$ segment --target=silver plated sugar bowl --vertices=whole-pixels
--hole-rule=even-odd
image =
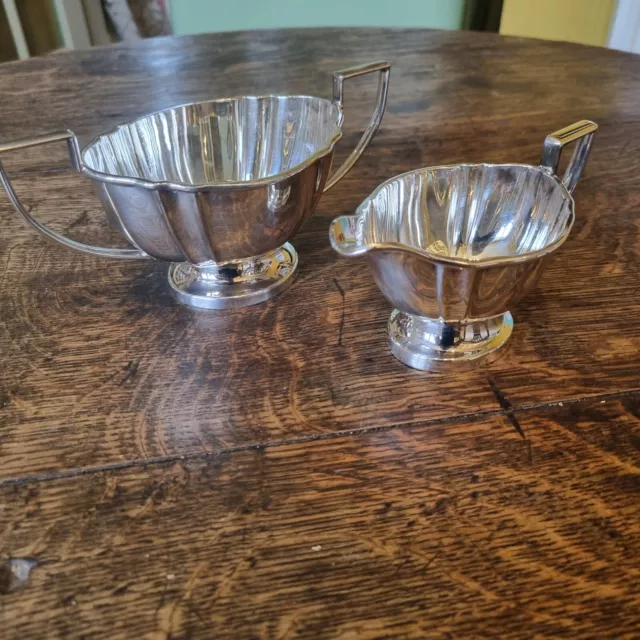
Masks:
[[[169,283],[180,301],[199,308],[219,309],[256,304],[274,296],[292,283],[298,256],[289,241],[314,211],[322,194],[343,178],[363,153],[380,125],[386,104],[390,64],[377,62],[336,72],[333,78],[333,100],[301,95],[248,96],[190,104],[147,115],[100,136],[82,150],[71,130],[0,145],[0,153],[58,141],[66,141],[73,168],[91,178],[106,214],[134,248],[121,249],[93,246],[72,240],[36,221],[22,204],[0,162],[0,181],[17,212],[42,234],[66,246],[92,255],[120,259],[155,259],[170,262]],[[343,120],[343,87],[345,79],[373,72],[379,73],[377,100],[370,122],[354,151],[333,176],[329,176],[335,145],[340,140]]]
[[[423,370],[443,370],[454,364],[477,364],[495,353],[510,337],[514,323],[509,308],[533,288],[541,273],[546,258],[566,241],[575,219],[572,193],[584,169],[597,124],[582,120],[545,138],[540,167],[518,164],[467,164],[422,168],[387,180],[359,205],[355,215],[335,218],[329,231],[332,247],[343,257],[367,256],[378,287],[395,308],[388,323],[389,346],[393,354],[406,365]],[[556,176],[562,146],[575,141],[576,147],[562,179]]]

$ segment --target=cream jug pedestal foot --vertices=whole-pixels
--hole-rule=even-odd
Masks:
[[[395,309],[390,316],[388,327],[390,349],[394,356],[407,365],[418,370],[439,371],[448,370],[448,365],[455,363],[456,371],[466,364],[471,367],[480,363],[484,364],[496,358],[501,352],[496,352],[510,337],[513,327],[513,318],[509,312],[487,319],[476,319],[463,322],[448,322],[407,313]]]

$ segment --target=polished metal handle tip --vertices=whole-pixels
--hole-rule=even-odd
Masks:
[[[367,253],[368,247],[360,241],[361,233],[361,220],[360,216],[340,216],[332,221],[329,232],[330,243],[333,249],[339,254],[344,257],[355,257]]]
[[[577,142],[575,149],[565,172],[561,180],[568,192],[572,193],[580,178],[587,161],[594,135],[598,128],[596,123],[586,120],[582,120],[555,132],[547,136],[544,143],[541,161],[541,166],[554,175],[557,171],[563,147],[571,142]]]

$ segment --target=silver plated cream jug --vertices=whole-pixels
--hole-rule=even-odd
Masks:
[[[219,309],[256,304],[274,296],[292,283],[298,256],[289,241],[313,213],[323,192],[332,187],[350,170],[371,141],[382,120],[386,103],[390,65],[383,61],[335,72],[333,79],[334,100],[302,95],[248,96],[190,104],[147,115],[100,136],[81,151],[74,133],[67,131],[1,144],[0,153],[65,140],[73,167],[91,178],[106,214],[134,248],[122,249],[93,246],[75,241],[37,222],[20,202],[0,162],[0,181],[17,212],[42,234],[66,246],[92,255],[121,259],[154,259],[171,262],[168,281],[180,301],[199,308]],[[343,117],[343,80],[370,72],[379,72],[377,100],[370,123],[355,149],[330,179],[329,174],[336,143],[340,140]]]
[[[421,370],[444,370],[451,364],[474,364],[495,352],[510,337],[514,323],[509,308],[533,288],[542,271],[545,259],[566,241],[575,218],[572,193],[584,169],[597,124],[582,120],[545,138],[541,165],[503,164],[467,164],[422,168],[393,178],[382,184],[358,207],[355,215],[336,218],[329,229],[332,247],[343,257],[367,256],[378,287],[395,308],[388,323],[389,346],[393,354],[405,364]],[[562,179],[555,175],[563,146],[574,141],[578,142]]]

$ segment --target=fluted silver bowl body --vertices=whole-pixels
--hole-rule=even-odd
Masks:
[[[451,365],[474,364],[494,356],[510,337],[514,321],[508,309],[535,286],[547,256],[560,247],[569,235],[575,217],[572,193],[584,168],[597,125],[589,121],[579,121],[546,137],[540,166],[505,164],[466,164],[422,168],[393,178],[379,186],[358,208],[355,215],[336,218],[331,224],[329,236],[334,249],[344,257],[368,256],[377,285],[394,307],[388,325],[390,351],[402,362],[420,370],[435,370]],[[555,175],[563,146],[576,141],[574,152],[562,179]]]
[[[55,142],[66,142],[72,167],[90,177],[107,214],[134,248],[110,248],[76,241],[39,222],[21,202],[1,161],[0,182],[17,213],[41,234],[67,247],[96,256],[120,259],[157,259],[174,263],[169,270],[169,283],[179,301],[198,308],[223,309],[260,303],[284,291],[292,282],[298,264],[297,253],[288,241],[312,214],[321,195],[345,176],[365,151],[379,127],[384,113],[389,85],[390,64],[380,60],[333,73],[333,100],[301,95],[246,96],[190,104],[151,114],[120,126],[99,137],[81,151],[75,134],[69,130],[0,144],[0,154]],[[341,137],[345,80],[374,72],[378,77],[377,99],[368,124],[359,141],[341,166],[329,177],[335,145]]]
[[[480,164],[437,167],[416,170],[387,181],[359,206],[355,217],[338,219],[334,237],[347,240],[342,246],[351,255],[368,253],[376,282],[383,293],[397,309],[408,313],[440,319],[447,322],[463,322],[469,319],[491,317],[503,313],[533,287],[541,272],[544,257],[559,247],[567,237],[574,220],[573,200],[561,182],[541,168],[523,165],[499,165]]]
[[[0,144],[0,154],[65,140],[73,168],[91,177],[107,214],[135,248],[109,248],[78,242],[38,222],[20,201],[0,161],[0,182],[19,216],[45,236],[68,247],[93,255],[121,259],[156,259],[174,262],[187,262],[210,271],[217,265],[226,270],[216,273],[216,279],[240,281],[247,276],[256,281],[257,272],[281,265],[274,252],[281,249],[313,212],[323,191],[332,187],[353,167],[376,133],[385,111],[391,65],[384,60],[336,71],[333,75],[333,101],[306,95],[247,96],[194,103],[147,115],[98,137],[81,152],[76,136],[69,130]],[[343,119],[344,83],[347,79],[371,73],[378,74],[377,100],[368,125],[354,150],[330,179],[328,175],[336,142],[340,139]],[[235,296],[209,287],[208,298],[218,300]],[[272,283],[263,282],[261,295],[248,298],[263,298],[267,288],[273,294]],[[287,247],[292,270],[297,263],[292,247]],[[233,261],[234,277],[226,266]]]
[[[91,178],[106,212],[132,244],[154,258],[173,262],[187,261],[197,265],[260,255],[282,246],[312,214],[327,180],[335,144],[340,139],[341,111],[332,101],[310,96],[263,96],[211,101],[178,107],[144,117],[97,138],[81,154],[83,172]]]
[[[91,178],[107,215],[134,247],[112,248],[78,242],[37,221],[20,200],[1,161],[0,182],[17,213],[41,234],[67,247],[96,256],[120,259],[155,259],[172,262],[168,275],[171,288],[180,301],[197,308],[223,309],[260,303],[284,291],[292,282],[298,264],[297,253],[288,241],[312,214],[322,193],[336,184],[355,165],[379,128],[385,110],[391,66],[385,61],[378,61],[337,71],[333,75],[333,100],[301,95],[246,96],[190,104],[151,114],[120,126],[99,137],[81,151],[75,134],[69,130],[0,144],[0,154],[55,142],[66,141],[72,166]],[[345,80],[374,72],[378,77],[377,98],[369,123],[358,142],[341,166],[329,177],[335,145],[341,137]]]

